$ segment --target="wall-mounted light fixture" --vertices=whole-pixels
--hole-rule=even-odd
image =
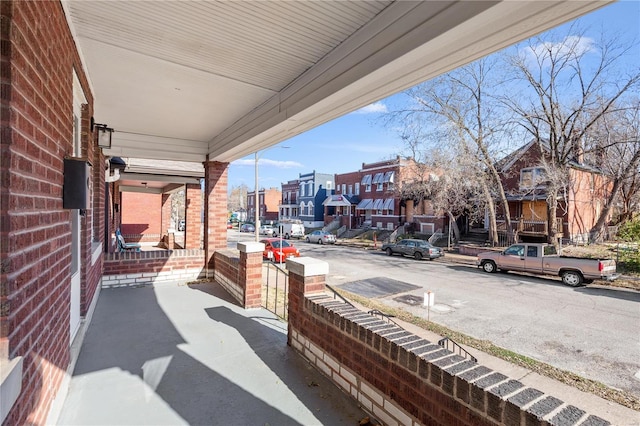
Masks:
[[[114,129],[109,127],[105,124],[95,123],[93,116],[91,119],[91,131],[93,132],[95,128],[98,132],[97,136],[98,140],[98,146],[101,148],[111,149],[112,135]]]

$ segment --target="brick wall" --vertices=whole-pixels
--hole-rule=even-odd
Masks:
[[[244,301],[244,289],[239,280],[239,271],[240,255],[239,251],[230,249],[228,250],[220,250],[215,252],[215,263],[214,280],[227,290],[231,296],[239,302]]]
[[[121,231],[123,235],[131,237],[135,235],[143,236],[152,233],[155,237],[155,241],[159,241],[158,235],[161,235],[162,209],[162,194],[135,193],[131,192],[122,192],[121,197]],[[136,239],[129,242],[138,241],[137,237]]]
[[[69,311],[70,303],[71,211],[62,209],[63,157],[73,155],[73,71],[76,70],[87,101],[81,112],[81,130],[82,154],[94,164],[94,200],[82,220],[81,246],[82,284],[81,292],[82,312],[86,312],[87,303],[95,293],[99,280],[100,261],[91,263],[92,239],[99,244],[103,238],[94,232],[102,225],[100,194],[100,153],[93,146],[89,125],[93,100],[60,3],[3,0],[0,4],[0,86],[0,215],[2,219],[0,229],[0,359],[23,357],[22,388],[18,399],[5,420],[4,424],[43,424],[70,361]]]
[[[102,281],[102,288],[115,287],[124,287],[150,284],[169,281],[190,281],[205,277],[204,264],[204,250],[169,250],[165,251],[157,250],[157,251],[114,253],[104,254],[104,273]]]
[[[287,261],[290,272],[288,343],[332,380],[375,418],[387,425],[467,425],[471,426],[494,425],[573,425],[583,421],[591,425],[608,425],[608,422],[585,411],[521,383],[419,337],[399,327],[324,294],[324,275],[305,276],[296,272]]]
[[[245,308],[259,308],[262,303],[262,253],[264,249],[264,244],[252,242],[250,243],[238,243],[239,250],[224,249],[216,251],[214,256],[215,260],[214,280],[220,284]]]

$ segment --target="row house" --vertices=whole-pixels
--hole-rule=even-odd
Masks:
[[[281,201],[278,207],[279,213],[278,220],[295,220],[299,219],[299,206],[298,202],[299,186],[299,180],[295,179],[281,184]]]
[[[279,205],[281,197],[281,191],[276,188],[271,188],[267,189],[261,188],[258,193],[258,213],[260,222],[269,221],[274,221],[278,220]],[[255,220],[256,210],[256,200],[255,191],[247,192],[247,220]]]
[[[324,208],[322,204],[326,197],[333,193],[334,183],[334,174],[319,173],[314,170],[310,173],[300,174],[298,180],[299,184],[298,199],[299,208],[298,219],[303,223],[305,227],[312,228],[322,227],[324,224]]]
[[[368,227],[379,229],[394,230],[400,225],[413,224],[413,229],[423,233],[432,233],[446,226],[446,217],[437,213],[432,209],[428,200],[407,200],[402,198],[397,186],[414,181],[418,172],[414,160],[398,157],[394,159],[369,164],[363,163],[362,168],[358,171],[335,175],[336,188],[335,194],[326,198],[323,204],[325,208],[325,222],[339,221],[339,225],[350,229]]]
[[[568,164],[569,179],[566,187],[556,200],[557,206],[556,217],[551,219],[548,201],[546,172],[543,164],[549,157],[549,145],[533,140],[508,156],[499,163],[501,178],[508,200],[512,231],[520,240],[539,241],[553,240],[561,238],[578,243],[589,241],[590,234],[607,202],[610,192],[611,183],[599,168],[585,160],[580,144],[575,145],[573,158]],[[506,229],[503,213],[497,224],[498,230],[504,232]],[[554,219],[557,223],[558,235],[550,235],[551,224]]]

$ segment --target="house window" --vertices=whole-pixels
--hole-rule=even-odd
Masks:
[[[394,189],[394,185],[393,182],[388,182],[387,185],[387,190],[392,191]]]
[[[314,193],[313,182],[309,182],[308,184],[307,193],[308,196],[313,196]]]
[[[349,184],[351,185],[348,185],[348,192],[346,192],[350,195],[353,194],[353,185]]]
[[[342,184],[341,186],[341,190],[342,194],[345,194],[346,192],[346,184]]]
[[[365,187],[365,192],[371,192],[371,184],[366,184]]]
[[[305,204],[306,203],[302,202],[300,204],[300,210],[299,210],[301,215],[304,215],[305,213]]]
[[[360,193],[360,185],[361,184],[357,183],[355,185],[355,195],[359,195]]]
[[[533,168],[525,168],[521,169],[520,174],[520,189],[530,189],[544,187],[545,178],[545,174],[544,169],[539,167]]]
[[[314,206],[312,201],[309,201],[308,205],[307,206],[307,213],[310,217],[311,216],[314,214],[313,208],[314,210]]]
[[[382,191],[383,189],[383,184],[384,183],[380,182],[378,183],[377,184],[377,188],[376,190],[378,191]]]

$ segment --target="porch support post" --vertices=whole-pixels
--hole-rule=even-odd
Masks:
[[[201,214],[202,210],[202,195],[201,186],[198,184],[187,184],[185,192],[185,235],[184,239],[185,243],[184,249],[200,249],[202,238],[201,234],[202,224]],[[225,210],[225,218],[226,216],[226,208]]]
[[[318,259],[307,257],[301,257],[287,259],[287,268],[289,272],[288,311],[288,334],[287,343],[291,346],[292,338],[292,334],[294,330],[298,331],[303,329],[302,318],[301,312],[304,306],[304,297],[312,294],[325,293],[326,276],[330,270],[327,262]]]
[[[168,235],[168,231],[171,227],[171,219],[172,207],[171,209],[172,199],[171,194],[166,193],[162,194],[161,221],[161,234],[160,238],[163,239],[165,235]],[[173,246],[169,246],[168,249],[173,249]]]
[[[226,227],[227,215],[228,162],[208,161],[204,162],[205,172],[204,233],[205,267],[211,272],[213,272],[214,266],[214,251],[227,248],[227,231]],[[208,273],[207,276],[212,276],[212,273]]]
[[[243,304],[245,309],[256,308],[260,308],[262,299],[262,255],[265,246],[264,243],[254,242],[240,242],[236,245],[240,253],[240,258],[238,268],[238,274],[239,286],[244,289],[244,297]]]

